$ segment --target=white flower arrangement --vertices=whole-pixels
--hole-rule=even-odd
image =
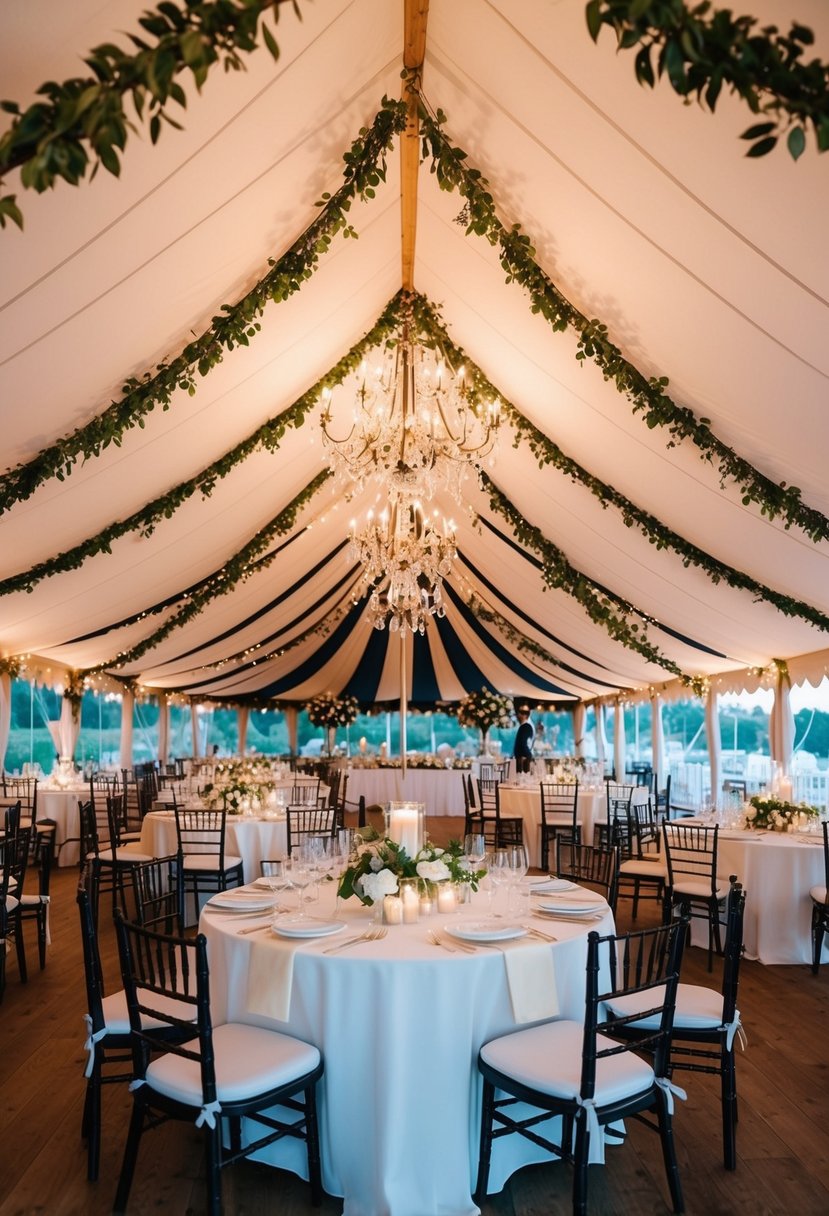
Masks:
[[[459,841],[450,841],[446,850],[429,845],[420,850],[415,858],[411,858],[401,845],[387,838],[379,838],[369,828],[363,835],[349,864],[339,879],[338,894],[343,900],[355,896],[365,905],[371,905],[388,895],[397,893],[400,878],[420,878],[427,882],[439,882],[448,880],[468,882],[473,890],[477,890],[477,884],[485,874],[485,870],[472,870],[465,859]]]
[[[330,693],[324,693],[307,703],[306,708],[310,722],[315,726],[328,728],[349,725],[354,722],[359,712],[359,704],[356,698],[352,696],[338,697]]]
[[[806,803],[794,804],[774,798],[765,798],[761,796],[753,796],[744,813],[744,824],[747,829],[754,830],[760,829],[783,832],[792,831],[799,827],[806,827],[810,820],[820,817],[819,809]]]
[[[513,723],[513,704],[511,698],[486,688],[469,694],[459,702],[457,712],[458,722],[463,726],[473,726],[486,731],[493,727],[509,728]]]

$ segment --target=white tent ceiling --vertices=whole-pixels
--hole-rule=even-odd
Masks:
[[[448,136],[487,177],[503,223],[521,223],[544,271],[584,314],[602,319],[627,358],[646,376],[668,376],[673,400],[710,420],[713,432],[773,480],[794,483],[810,506],[829,514],[825,462],[829,261],[822,204],[825,163],[811,148],[796,165],[781,151],[757,162],[741,156],[747,111],[725,96],[714,117],[663,88],[641,90],[608,33],[594,46],[586,31],[583,0],[430,0],[423,90],[429,106],[446,112]],[[315,217],[317,198],[340,185],[343,152],[388,96],[400,96],[404,0],[300,0],[302,22],[286,7],[276,30],[282,56],[253,53],[246,72],[212,73],[199,96],[189,84],[183,132],[130,136],[119,180],[107,174],[41,195],[19,190],[26,231],[3,230],[0,287],[0,399],[3,469],[23,463],[118,400],[123,382],[176,355],[221,309],[247,292]],[[665,429],[650,429],[594,364],[577,362],[575,335],[554,332],[500,267],[496,250],[455,222],[463,202],[420,169],[414,287],[439,307],[451,337],[520,411],[576,461],[709,555],[829,614],[829,547],[760,514],[688,441],[669,448]],[[161,410],[61,481],[52,479],[0,516],[0,581],[83,541],[194,475],[306,392],[372,325],[401,285],[399,159],[395,149],[375,199],[351,208],[358,241],[337,237],[299,293],[264,310],[261,333]],[[350,518],[372,502],[370,493],[346,505],[344,487],[329,482],[301,513],[292,534],[271,540],[276,557],[120,670],[146,685],[232,699],[274,694],[290,701],[345,687],[379,701],[398,695],[397,654],[351,611],[352,571],[342,544]],[[324,457],[316,411],[272,453],[257,451],[203,497],[197,493],[149,536],[129,535],[75,569],[0,598],[0,655],[34,654],[78,670],[110,664],[179,610],[183,593],[222,567],[319,473]],[[564,590],[545,589],[537,560],[469,481],[468,504],[482,519],[456,513],[460,559],[446,622],[408,653],[416,699],[451,699],[483,680],[505,692],[549,699],[643,689],[672,675],[609,637]],[[709,676],[812,654],[797,670],[817,680],[824,670],[825,632],[660,551],[611,508],[504,434],[490,476],[524,516],[586,576],[647,614],[649,637],[683,672]],[[82,53],[137,26],[143,2],[8,0],[0,15],[2,94],[27,105],[39,83],[79,74]],[[817,31],[816,53],[829,59],[829,16],[818,0],[783,5],[764,0],[752,10],[781,24],[794,16]],[[510,624],[481,623],[466,605],[472,592]],[[353,392],[348,382],[334,394],[342,410]]]

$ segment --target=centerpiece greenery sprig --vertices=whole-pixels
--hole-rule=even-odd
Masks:
[[[445,850],[427,844],[413,859],[400,844],[387,838],[382,838],[367,827],[359,837],[355,854],[339,879],[338,894],[343,899],[357,897],[366,907],[398,891],[400,878],[419,878],[428,882],[454,881],[468,883],[472,890],[476,891],[481,880],[488,872],[484,869],[474,871],[466,860],[460,843],[456,840],[450,841]]]
[[[756,795],[749,799],[749,805],[744,814],[744,821],[747,828],[754,830],[760,829],[783,832],[793,830],[798,827],[808,826],[809,822],[820,817],[820,811],[817,807],[804,803],[795,804],[772,797]]]
[[[325,693],[316,697],[306,705],[309,721],[315,726],[329,728],[349,725],[354,722],[359,713],[359,703],[355,697],[349,695],[337,696],[331,693]]]

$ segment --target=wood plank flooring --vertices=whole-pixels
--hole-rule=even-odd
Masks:
[[[678,1104],[675,1127],[688,1216],[826,1216],[829,1203],[829,966],[814,978],[807,967],[767,967],[750,962],[743,965],[739,1003],[748,1035],[748,1049],[738,1057],[739,1122],[737,1171],[727,1174],[721,1163],[718,1079],[688,1074],[678,1079],[688,1092],[688,1102]],[[52,936],[46,971],[39,972],[33,925],[27,931],[30,983],[20,985],[13,955],[8,959],[6,992],[0,1018],[0,1216],[97,1216],[111,1211],[130,1104],[124,1085],[106,1088],[100,1181],[88,1184],[80,1126],[84,1087],[84,1000],[78,923],[74,900],[77,870],[53,871]],[[133,1216],[200,1216],[204,1209],[201,1141],[194,1127],[170,1124],[145,1137],[130,1206]],[[657,1137],[633,1123],[625,1145],[608,1150],[608,1165],[591,1169],[589,1207],[593,1216],[639,1216],[670,1211]],[[340,1216],[342,1201],[328,1196],[319,1210],[310,1206],[306,1184],[285,1173],[252,1163],[243,1163],[223,1173],[225,1213],[241,1216],[277,1211],[287,1216]],[[538,1216],[570,1212],[571,1173],[566,1166],[552,1164],[529,1167],[513,1176],[503,1192],[486,1200],[483,1216]],[[720,976],[706,973],[704,951],[692,949],[686,953],[685,981],[717,985]],[[102,915],[102,957],[112,987],[117,987],[114,933]],[[429,820],[433,837],[440,842],[457,830],[457,820]],[[656,914],[651,903],[639,917],[643,925]],[[627,927],[627,904],[620,905],[619,927]]]

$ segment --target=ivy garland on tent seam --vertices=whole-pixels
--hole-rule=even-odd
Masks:
[[[611,27],[616,34],[618,51],[639,47],[634,62],[637,81],[654,89],[657,79],[666,76],[673,90],[685,99],[695,94],[698,102],[714,112],[723,85],[746,102],[752,113],[768,118],[744,131],[741,138],[751,143],[746,155],[756,158],[770,153],[786,130],[788,151],[795,160],[804,152],[808,128],[813,128],[819,153],[829,149],[829,66],[816,59],[803,63],[804,52],[814,44],[814,31],[794,21],[786,37],[773,24],[759,28],[756,17],[734,15],[727,9],[714,10],[707,0],[690,8],[680,0],[590,0],[585,11],[590,36],[597,42],[603,25]],[[656,65],[651,59],[656,50]]]
[[[620,512],[626,527],[636,527],[658,550],[669,549],[676,553],[687,567],[692,565],[702,569],[715,584],[723,581],[733,588],[746,590],[768,602],[786,616],[799,617],[822,630],[829,631],[829,616],[808,603],[770,588],[746,573],[719,561],[672,530],[651,514],[638,506],[617,490],[586,470],[526,418],[485,375],[464,350],[453,342],[435,308],[425,297],[416,294],[413,298],[413,312],[421,335],[437,348],[452,369],[465,366],[467,394],[472,402],[483,405],[494,397],[499,398],[502,413],[515,431],[514,447],[525,441],[537,459],[540,469],[549,463],[574,481],[588,489],[604,508],[611,506]]]
[[[370,331],[309,389],[283,412],[268,420],[248,436],[190,479],[180,483],[124,519],[113,523],[72,548],[36,564],[27,570],[0,580],[0,597],[19,591],[31,592],[43,579],[78,568],[88,559],[100,553],[109,553],[114,542],[131,531],[148,538],[161,520],[170,518],[195,492],[208,499],[218,482],[257,450],[277,451],[288,428],[301,428],[308,412],[318,404],[322,391],[340,384],[361,362],[367,351],[388,340],[398,324],[399,298],[395,297],[388,304]]]
[[[532,312],[541,314],[557,333],[572,328],[578,339],[577,361],[592,360],[607,380],[613,380],[619,393],[631,401],[634,413],[642,413],[648,428],[666,427],[671,437],[668,447],[688,438],[699,448],[703,458],[717,467],[722,488],[730,479],[740,487],[743,505],[757,504],[769,519],[781,518],[786,528],[797,525],[813,541],[829,539],[829,518],[803,502],[799,488],[771,480],[714,434],[708,418],[697,418],[690,408],[677,405],[666,392],[667,377],[645,377],[621,352],[608,336],[608,326],[596,319],[588,320],[558,289],[534,260],[535,250],[517,223],[508,229],[497,215],[494,200],[480,171],[466,165],[467,153],[451,143],[443,130],[447,116],[439,109],[433,117],[421,97],[420,118],[424,158],[429,159],[442,190],[459,192],[465,200],[463,213],[467,234],[478,234],[497,248],[508,283],[515,281],[530,295]]]
[[[37,91],[42,98],[23,111],[13,100],[0,103],[0,108],[14,117],[11,127],[0,137],[0,176],[15,168],[21,168],[21,186],[43,192],[61,178],[75,186],[84,178],[90,161],[89,148],[95,158],[92,177],[100,165],[117,177],[120,173],[120,155],[135,124],[124,108],[124,98],[130,97],[138,120],[143,122],[146,105],[152,144],[157,142],[164,122],[177,129],[181,128],[164,107],[169,100],[186,109],[187,97],[176,77],[189,68],[199,92],[211,68],[221,61],[226,69],[244,70],[242,55],[257,49],[260,17],[270,8],[277,23],[282,0],[187,0],[183,9],[168,0],[139,17],[142,35],[126,34],[136,51],[131,54],[111,42],[98,45],[84,58],[92,76],[42,84]],[[23,228],[23,219],[14,194],[0,199],[0,228],[8,219]],[[261,37],[275,61],[280,51],[271,31],[263,19]],[[301,18],[298,0],[292,0],[293,11]]]
[[[203,378],[237,345],[247,346],[260,328],[259,319],[269,301],[282,302],[301,289],[338,232],[356,238],[356,233],[346,217],[354,198],[371,199],[379,182],[385,180],[386,157],[395,137],[405,126],[405,104],[385,97],[370,127],[362,129],[345,156],[344,182],[333,195],[325,193],[319,202],[320,214],[278,260],[270,262],[271,270],[236,304],[224,305],[209,327],[170,362],[162,362],[140,379],[131,376],[125,383],[122,397],[86,424],[40,451],[35,457],[0,476],[0,513],[8,510],[13,504],[28,499],[40,485],[54,477],[64,480],[78,460],[97,456],[112,443],[119,445],[126,431],[138,425],[159,405],[169,410],[175,390],[184,389],[192,396],[196,390],[196,371]]]

